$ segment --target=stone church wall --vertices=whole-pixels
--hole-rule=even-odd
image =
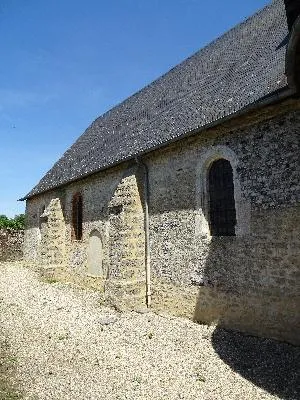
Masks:
[[[145,262],[144,217],[139,176],[136,166],[130,167],[126,165],[93,176],[82,181],[75,182],[62,189],[40,195],[27,202],[28,223],[25,242],[25,259],[44,266],[55,267],[66,265],[70,271],[83,276],[89,276],[98,280],[98,284],[106,293],[111,302],[120,309],[141,307],[145,306]],[[72,234],[72,198],[77,193],[81,193],[83,200],[83,235],[81,240],[75,240]],[[89,265],[90,238],[96,234],[101,242],[101,265],[99,269],[99,274],[91,273]]]
[[[286,340],[297,343],[300,331],[299,297],[300,265],[300,112],[294,112],[248,127],[229,131],[225,134],[216,132],[215,137],[188,139],[184,145],[175,144],[148,157],[150,179],[151,265],[153,278],[152,289],[152,303],[155,308],[161,310],[168,308],[172,313],[189,317],[201,322],[217,323],[222,326]],[[236,237],[210,237],[205,198],[208,194],[203,181],[209,163],[219,156],[230,160],[235,169],[234,176],[237,217]]]
[[[221,326],[297,343],[300,330],[299,303],[300,239],[300,163],[299,152],[300,112],[295,110],[280,116],[256,116],[256,121],[243,119],[210,130],[200,136],[185,139],[143,157],[149,172],[150,250],[152,305],[153,309],[166,311],[202,322],[216,323]],[[145,302],[145,248],[143,180],[135,163],[120,165],[64,187],[35,197],[27,202],[28,226],[25,243],[25,258],[42,263],[47,246],[43,245],[43,214],[47,214],[52,200],[59,199],[64,225],[64,264],[72,271],[83,276],[89,274],[88,258],[90,238],[96,231],[101,243],[101,276],[97,277],[110,299],[121,308],[143,306]],[[233,166],[237,220],[236,237],[211,237],[208,225],[207,198],[207,171],[211,162],[220,156],[228,159]],[[77,191],[83,195],[83,238],[79,241],[72,239],[72,198]],[[61,247],[57,246],[49,259],[53,265],[61,263]]]
[[[28,217],[25,245],[25,258],[37,262],[43,262],[40,258],[42,247],[42,241],[43,219],[41,218],[44,208],[46,214],[52,199],[59,199],[65,226],[65,248],[64,263],[68,266],[75,272],[79,274],[87,274],[87,248],[90,232],[97,231],[100,233],[103,244],[103,269],[106,273],[108,269],[109,259],[108,230],[109,214],[108,205],[114,192],[122,178],[123,169],[113,169],[103,174],[99,174],[87,179],[69,184],[67,187],[40,195],[27,202],[27,206],[26,213]],[[82,240],[75,240],[72,234],[72,201],[73,195],[79,192],[83,195],[83,233]],[[52,263],[55,264],[60,263],[54,259]]]

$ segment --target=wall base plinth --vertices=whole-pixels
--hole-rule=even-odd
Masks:
[[[145,280],[111,280],[106,281],[105,288],[105,297],[107,302],[116,308],[121,311],[135,311],[146,307],[146,300],[145,289],[146,285]]]

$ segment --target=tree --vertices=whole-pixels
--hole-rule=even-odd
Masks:
[[[18,214],[20,215],[15,215],[15,217],[13,218],[9,218],[5,215],[0,215],[0,229],[6,229],[23,230],[25,227],[25,214]]]

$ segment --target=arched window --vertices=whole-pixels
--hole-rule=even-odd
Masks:
[[[77,240],[81,240],[82,238],[82,232],[83,212],[83,206],[82,197],[80,193],[76,193],[73,197],[72,204],[72,222],[73,230],[72,228],[73,233],[73,237]]]
[[[208,183],[209,185],[209,219],[210,231],[212,236],[235,236],[236,214],[234,194],[233,171],[230,162],[224,159],[218,159],[211,164],[209,171]]]

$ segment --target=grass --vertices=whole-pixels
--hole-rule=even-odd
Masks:
[[[52,278],[50,277],[46,279],[45,278],[45,282],[50,284],[54,284],[59,282],[56,278]]]
[[[17,389],[16,385],[13,382],[13,375],[15,364],[17,363],[17,359],[10,354],[8,342],[2,339],[0,342],[0,400],[17,400],[22,399],[22,395]]]

